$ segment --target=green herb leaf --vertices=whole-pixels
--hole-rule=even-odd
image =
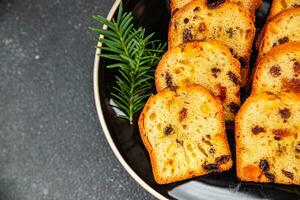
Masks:
[[[154,33],[146,35],[144,28],[140,27],[136,29],[133,23],[133,16],[131,12],[127,13],[123,12],[122,3],[121,1],[118,11],[117,17],[110,21],[101,16],[94,16],[95,21],[96,20],[101,24],[106,26],[106,29],[96,28],[89,28],[94,32],[103,36],[97,40],[103,44],[96,48],[103,50],[99,56],[105,58],[115,61],[116,62],[106,67],[115,70],[120,74],[116,76],[116,84],[111,94],[115,106],[124,113],[118,116],[121,119],[129,120],[131,125],[133,122],[133,115],[142,109],[154,86],[153,79],[155,68],[166,48],[166,43],[163,43],[159,40],[153,39]]]

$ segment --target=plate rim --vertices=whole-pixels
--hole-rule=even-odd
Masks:
[[[101,51],[98,47],[95,53],[94,63],[93,74],[93,82],[94,98],[97,112],[99,121],[100,121],[101,127],[105,136],[106,139],[114,154],[123,167],[138,184],[155,197],[159,199],[166,200],[168,199],[155,190],[145,182],[142,178],[138,176],[125,160],[120,153],[115,144],[112,138],[105,121],[101,105],[101,101],[99,90],[99,74],[100,58],[99,53],[100,55]],[[122,0],[115,0],[115,1],[110,10],[106,18],[110,21],[117,10],[117,9],[121,1]],[[101,42],[98,42],[97,46],[101,46]],[[103,29],[107,28],[103,25]],[[98,36],[102,38],[102,35]]]

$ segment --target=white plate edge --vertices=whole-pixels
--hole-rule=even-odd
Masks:
[[[120,153],[112,139],[112,138],[107,127],[104,117],[101,106],[101,101],[99,91],[99,67],[100,59],[99,55],[101,51],[98,47],[96,50],[94,62],[93,79],[94,97],[97,111],[99,120],[102,127],[102,129],[107,140],[113,152],[121,164],[130,175],[136,181],[145,189],[155,197],[162,200],[167,200],[167,199],[151,187],[140,178],[132,169],[123,158]],[[119,3],[120,5],[120,0],[116,0],[113,5],[107,16],[107,19],[111,20],[118,7]],[[98,46],[102,45],[99,41]]]

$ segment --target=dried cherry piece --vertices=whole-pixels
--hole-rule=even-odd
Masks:
[[[222,102],[226,99],[227,95],[227,88],[223,86],[219,85],[219,95],[218,96]]]
[[[182,108],[179,113],[179,121],[183,121],[187,116],[187,109],[186,108]]]

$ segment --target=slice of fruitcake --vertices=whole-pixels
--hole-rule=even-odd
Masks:
[[[169,49],[185,42],[196,40],[204,41],[209,40],[215,40],[227,45],[230,49],[232,54],[240,61],[241,65],[242,87],[246,84],[248,76],[249,66],[249,60],[255,29],[253,22],[247,13],[244,7],[237,4],[228,2],[220,4],[210,4],[205,1],[207,0],[195,0],[175,13],[171,20],[169,28],[168,43]]]
[[[240,63],[231,55],[230,51],[226,46],[215,41],[204,42],[196,41],[185,43],[173,48],[170,48],[163,56],[156,70],[155,77],[155,81],[156,89],[159,91],[167,87],[173,87],[192,84],[196,83],[201,85],[213,93],[214,95],[219,97],[223,104],[225,120],[233,121],[236,113],[240,105],[240,99],[239,95],[240,87]]]
[[[289,9],[275,16],[271,19],[269,21],[265,27],[263,32],[262,35],[262,40],[260,44],[259,51],[258,59],[261,59],[269,50],[278,45],[289,42],[294,41],[300,41],[300,8],[295,8],[293,9]]]
[[[161,184],[165,184],[207,174],[213,172],[221,172],[230,169],[232,165],[231,154],[225,132],[225,128],[222,105],[220,101],[212,95],[204,88],[198,85],[191,85],[187,87],[181,87],[167,88],[150,97],[141,114],[139,120],[139,128],[141,137],[150,157],[154,177],[157,183]]]
[[[298,0],[272,0],[272,4],[268,17],[267,21],[276,15],[288,9],[292,8],[296,8],[300,6],[300,1]],[[261,42],[265,26],[264,27],[260,33],[255,43],[256,50],[257,49],[259,49],[259,46]]]
[[[263,92],[270,92],[278,95],[281,91],[290,92],[300,93],[300,42],[290,42],[275,47],[268,52],[259,62],[256,69],[253,79],[252,94],[262,93]]]
[[[261,6],[262,2],[261,0],[227,0],[227,1],[235,3],[238,3],[242,5],[247,9],[250,14],[250,15],[254,20],[255,16],[255,10]],[[170,0],[171,13],[173,14],[180,9],[194,0]],[[217,4],[217,3],[221,2],[225,2],[225,0],[206,0],[209,2]]]
[[[268,18],[271,18],[277,14],[287,9],[292,8],[296,8],[300,6],[300,1],[298,0],[273,0],[272,3],[272,4],[269,14]]]
[[[300,96],[294,93],[282,93],[279,95],[275,95],[268,93],[264,93],[256,95],[250,96],[242,106],[236,118],[235,131],[236,129],[236,149],[237,175],[242,181],[265,182],[270,182],[286,184],[300,184],[300,125],[299,121],[300,117]]]

